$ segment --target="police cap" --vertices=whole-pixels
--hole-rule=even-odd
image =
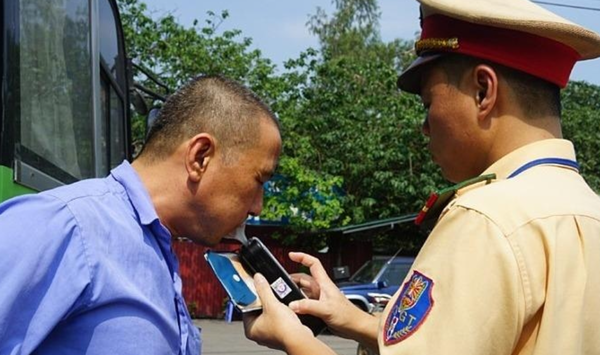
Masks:
[[[565,19],[527,0],[418,0],[421,4],[421,36],[414,46],[418,57],[398,78],[398,87],[402,90],[418,94],[420,90],[421,80],[419,73],[426,63],[430,63],[447,53],[456,53],[483,59],[525,72],[565,88],[576,61],[600,57],[600,35]]]

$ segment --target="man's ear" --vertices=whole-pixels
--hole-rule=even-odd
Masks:
[[[478,115],[479,119],[483,119],[489,116],[496,104],[498,97],[498,77],[495,70],[488,65],[480,64],[475,67],[473,71],[473,78],[475,85],[475,99],[479,111]]]
[[[190,180],[194,182],[199,182],[215,152],[215,142],[214,137],[206,133],[200,133],[190,139],[188,142],[185,160],[186,169]]]

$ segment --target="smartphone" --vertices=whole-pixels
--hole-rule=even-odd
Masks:
[[[274,293],[282,303],[287,305],[293,301],[308,298],[297,285],[292,280],[290,276],[268,249],[258,238],[252,237],[247,244],[242,245],[239,254],[243,266],[253,275],[257,272],[261,273],[268,281]],[[313,334],[318,335],[326,328],[326,324],[320,318],[309,315],[298,315],[302,323],[313,331]]]

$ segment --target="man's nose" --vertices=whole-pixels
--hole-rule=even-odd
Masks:
[[[261,193],[258,193],[253,202],[250,208],[249,215],[254,216],[259,216],[263,208],[263,195],[261,190]]]

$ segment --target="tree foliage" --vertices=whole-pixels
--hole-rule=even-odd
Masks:
[[[239,30],[219,31],[219,25],[229,16],[226,10],[219,15],[209,11],[202,27],[197,19],[192,28],[185,28],[170,14],[162,14],[156,19],[152,18],[145,4],[137,0],[118,0],[128,54],[135,62],[152,71],[158,79],[171,88],[177,88],[195,76],[207,74],[220,74],[245,84],[255,92],[280,116],[294,112],[285,105],[293,102],[297,95],[298,76],[292,75],[277,75],[274,64],[257,49],[251,49],[252,39],[242,36]],[[331,227],[341,214],[341,205],[334,190],[340,183],[340,178],[313,170],[285,154],[281,157],[279,172],[285,178],[271,184],[272,192],[267,197],[262,217],[269,220],[287,219],[298,229],[319,229]],[[137,116],[134,123],[134,139],[144,141],[144,117]],[[162,89],[139,72],[135,81],[160,93]],[[288,130],[284,128],[284,136]]]
[[[411,41],[396,40],[386,43],[380,39],[378,20],[379,10],[375,0],[336,0],[334,13],[330,18],[321,8],[309,19],[308,28],[319,38],[320,46],[318,50],[310,49],[286,63],[287,78],[293,77],[298,91],[284,99],[285,114],[280,117],[288,135],[285,145],[285,154],[296,159],[312,170],[337,178],[342,182],[338,196],[342,211],[335,223],[337,227],[414,213],[420,209],[422,202],[442,181],[439,171],[432,163],[426,148],[426,142],[420,131],[425,112],[417,97],[400,93],[396,88],[397,73],[413,59]],[[400,245],[413,250],[418,247],[409,238],[401,240],[396,229],[392,234],[383,233],[375,235],[376,240],[391,246],[388,251],[397,249]]]
[[[269,87],[273,80],[277,81],[274,64],[268,59],[264,58],[258,49],[251,50],[252,39],[247,37],[240,38],[241,30],[228,30],[218,34],[219,25],[229,17],[227,10],[218,15],[210,11],[202,27],[197,19],[192,28],[184,28],[172,14],[165,14],[155,20],[148,14],[147,5],[137,0],[120,0],[119,2],[129,56],[155,72],[165,83],[174,88],[178,87],[188,81],[191,76],[203,74],[221,74],[242,82],[252,87],[268,99],[273,99],[272,94],[279,94]]]
[[[269,104],[281,119],[284,146],[277,177],[269,185],[262,217],[269,220],[285,220],[302,231],[313,231],[415,213],[431,191],[446,185],[430,158],[421,129],[425,113],[417,97],[399,92],[396,88],[396,76],[413,58],[412,41],[400,40],[385,42],[381,40],[378,21],[380,16],[377,0],[333,0],[335,10],[331,17],[319,8],[306,25],[319,40],[319,49],[308,48],[297,57],[288,59],[282,73],[259,50],[251,49],[252,39],[243,37],[239,30],[219,31],[219,25],[229,17],[227,10],[217,14],[209,12],[202,25],[196,20],[192,28],[184,28],[170,13],[154,19],[148,14],[146,6],[137,0],[119,0],[129,55],[158,74],[161,79],[174,89],[198,74],[222,74],[246,84]],[[577,146],[583,174],[596,191],[600,191],[600,167],[597,156],[600,129],[597,114],[600,108],[600,87],[574,81],[563,93],[565,136],[573,140]],[[375,236],[379,244],[416,250],[422,241],[422,237],[400,240],[397,231]],[[137,78],[152,88],[153,83]]]
[[[577,154],[577,159],[580,166],[581,173],[593,190],[600,194],[600,164],[598,151],[600,147],[600,87],[583,82],[578,82],[572,81],[562,93],[563,115],[562,114],[563,126],[563,133],[565,137],[573,142],[576,148]]]
[[[424,112],[417,97],[398,92],[396,88],[397,74],[411,58],[407,53],[411,53],[412,43],[399,40],[387,43],[381,42],[378,30],[378,8],[374,0],[344,1],[336,1],[336,12],[330,20],[321,10],[310,19],[309,26],[312,32],[319,36],[321,47],[320,52],[308,52],[296,60],[290,60],[287,64],[288,70],[305,73],[300,98],[295,98],[295,112],[289,121],[282,121],[294,135],[289,141],[289,153],[315,169],[343,179],[343,222],[356,223],[413,213],[419,209],[423,199],[442,179],[429,159],[425,141],[420,132]]]

